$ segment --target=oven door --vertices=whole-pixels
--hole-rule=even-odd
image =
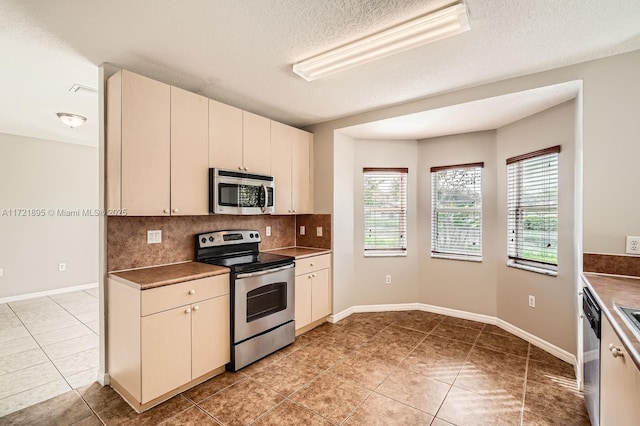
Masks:
[[[294,288],[295,284],[294,263],[279,268],[250,273],[236,275],[234,286],[234,313],[233,336],[235,344],[293,320],[295,315],[294,300]]]

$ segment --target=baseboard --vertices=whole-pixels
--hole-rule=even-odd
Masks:
[[[426,304],[418,303],[405,303],[401,304],[359,305],[358,304],[329,317],[329,322],[334,323],[346,318],[354,313],[417,310],[428,312],[495,325],[551,354],[556,357],[577,367],[577,360],[574,355],[532,334],[517,327],[506,321],[492,316]]]
[[[17,301],[30,299],[47,296],[66,293],[70,292],[93,289],[98,287],[98,283],[91,283],[88,284],[73,286],[50,290],[39,292],[0,298],[0,304],[8,303]]]

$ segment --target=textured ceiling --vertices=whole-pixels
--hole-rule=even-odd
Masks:
[[[306,82],[291,72],[292,63],[451,3],[451,0],[332,0],[313,1],[293,0],[48,0],[3,0],[0,4],[0,50],[3,54],[3,66],[0,70],[0,92],[11,101],[0,105],[0,131],[38,136],[55,133],[52,139],[96,143],[97,100],[86,94],[68,94],[67,89],[73,83],[97,86],[97,65],[107,62],[292,125],[302,126],[452,90],[603,57],[640,48],[640,0],[467,0],[472,31],[312,82]],[[55,113],[64,110],[89,116],[88,126],[73,130],[55,128]]]

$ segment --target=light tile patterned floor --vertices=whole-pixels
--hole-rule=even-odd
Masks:
[[[98,347],[98,298],[97,289],[87,290],[0,304],[0,417],[96,381],[99,360]]]
[[[582,394],[577,390],[573,367],[523,340],[495,326],[424,312],[407,311],[354,314],[336,324],[325,324],[296,338],[295,343],[235,373],[225,372],[139,415],[109,387],[103,387],[96,383],[68,392],[0,419],[2,425],[54,424],[59,425],[250,425],[254,426],[277,425],[381,425],[449,426],[476,425],[589,425]]]

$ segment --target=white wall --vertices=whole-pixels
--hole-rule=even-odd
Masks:
[[[498,191],[498,224],[496,236],[498,240],[498,259],[507,259],[506,172],[506,159],[518,155],[561,144],[561,151],[559,155],[558,270],[557,278],[506,266],[504,261],[498,261],[497,289],[498,317],[567,351],[575,354],[577,345],[576,329],[578,312],[576,303],[577,285],[577,267],[574,253],[576,249],[575,242],[574,222],[580,213],[575,210],[574,197],[578,189],[574,178],[576,162],[575,148],[576,144],[575,123],[577,110],[575,101],[571,101],[498,129],[497,133]],[[534,295],[536,299],[536,309],[528,307],[528,295]]]
[[[52,290],[77,285],[98,283],[98,216],[65,217],[58,215],[58,209],[79,210],[82,216],[82,209],[96,209],[98,205],[98,148],[57,142],[0,133],[0,266],[3,270],[3,275],[0,279],[0,298]],[[45,217],[14,217],[2,212],[11,209],[45,209]],[[59,262],[66,262],[66,272],[58,272]]]
[[[496,294],[496,266],[499,261],[497,246],[499,242],[497,225],[496,162],[496,131],[487,131],[421,140],[419,147],[419,218],[418,225],[420,262],[419,301],[428,304],[492,316],[497,315]],[[437,258],[431,258],[431,178],[430,167],[470,163],[485,162],[482,172],[482,200],[483,258],[481,263]]]

